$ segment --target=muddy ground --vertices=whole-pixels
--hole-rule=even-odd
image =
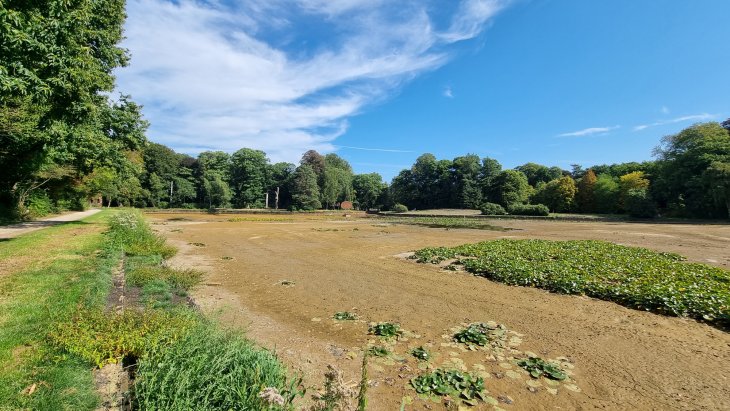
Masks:
[[[486,387],[497,406],[503,409],[730,409],[730,333],[694,321],[648,313],[589,298],[554,294],[535,289],[508,286],[459,272],[446,272],[433,265],[416,264],[397,255],[426,246],[450,246],[495,238],[598,239],[683,254],[692,260],[730,268],[730,226],[708,225],[493,220],[495,225],[517,230],[501,231],[432,228],[392,224],[359,214],[322,216],[232,216],[151,214],[152,224],[182,250],[172,263],[204,269],[208,274],[205,283],[194,294],[199,306],[231,326],[245,329],[249,337],[278,353],[291,369],[302,373],[308,386],[322,383],[327,364],[336,365],[354,385],[359,379],[363,347],[382,343],[367,333],[369,321],[394,321],[409,332],[403,340],[388,343],[395,357],[370,361],[369,410],[397,410],[405,400],[407,409],[443,409],[442,405],[418,399],[407,383],[425,367],[408,354],[410,348],[425,345],[434,356],[430,365],[458,368],[486,376]],[[451,341],[449,336],[463,323],[495,321],[509,328],[507,350],[469,351]],[[556,384],[544,380],[534,381],[511,362],[529,352],[551,359],[561,358],[572,373],[569,381]],[[332,320],[333,313],[346,310],[357,313],[362,321],[340,322]],[[483,402],[479,409],[494,409]]]

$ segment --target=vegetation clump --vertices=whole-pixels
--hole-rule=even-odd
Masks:
[[[382,346],[372,346],[367,350],[367,354],[371,356],[378,357],[385,357],[389,355],[390,353],[388,349]]]
[[[358,316],[354,313],[353,313],[346,311],[342,311],[334,314],[333,319],[340,321],[348,321],[357,320]]]
[[[502,205],[494,203],[487,202],[482,205],[480,209],[482,215],[506,215],[507,212]]]
[[[511,285],[530,286],[567,294],[580,294],[615,302],[630,307],[655,311],[671,315],[690,317],[720,324],[730,324],[730,272],[704,264],[683,262],[684,257],[671,253],[657,252],[642,248],[624,246],[602,241],[584,241],[513,240],[505,239],[464,245],[452,248],[439,247],[417,250],[413,257],[419,262],[436,263],[445,259],[459,257],[459,262],[467,272]]]
[[[526,359],[522,359],[517,362],[517,365],[528,371],[533,378],[538,378],[543,375],[548,378],[561,381],[567,379],[567,374],[556,364],[549,362],[537,357],[531,357]]]
[[[201,324],[169,346],[160,346],[150,350],[139,362],[134,390],[137,409],[189,410],[194,409],[219,410],[246,409],[268,409],[269,404],[261,393],[267,388],[275,388],[287,405],[298,395],[297,381],[288,382],[285,369],[273,354],[258,347],[236,333],[222,331],[209,324]]]
[[[369,328],[369,333],[373,335],[389,338],[396,337],[403,333],[402,332],[399,325],[397,324],[386,322],[371,325]]]
[[[393,206],[392,211],[396,213],[404,213],[408,211],[408,207],[402,204],[398,203]]]
[[[430,359],[430,353],[422,346],[420,346],[415,348],[410,351],[411,355],[419,360],[426,361]]]
[[[478,400],[485,400],[484,388],[484,379],[470,374],[455,370],[448,370],[438,369],[430,373],[423,374],[412,379],[411,384],[418,394],[441,396],[449,396],[455,399],[459,398],[469,405],[476,405]]]
[[[548,207],[542,204],[514,204],[508,207],[509,213],[513,215],[532,216],[549,216],[549,211]]]
[[[485,346],[489,345],[491,341],[501,339],[505,333],[505,327],[495,323],[473,323],[454,334],[453,338],[457,342],[470,345]]]

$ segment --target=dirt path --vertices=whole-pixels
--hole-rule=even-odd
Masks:
[[[407,341],[401,341],[390,347],[404,361],[378,360],[370,365],[371,386],[368,396],[371,410],[397,410],[405,396],[416,396],[407,387],[409,379],[420,373],[417,362],[407,354],[410,348],[424,344],[434,355],[433,366],[449,365],[487,376],[486,387],[502,409],[730,409],[730,334],[697,322],[628,309],[613,303],[586,298],[553,294],[536,289],[507,286],[463,273],[445,272],[434,266],[417,264],[395,255],[426,246],[446,246],[497,238],[599,239],[681,253],[691,259],[728,268],[730,261],[730,227],[719,225],[666,225],[660,224],[499,221],[494,224],[515,228],[519,231],[448,230],[386,224],[372,219],[348,219],[278,218],[271,221],[227,221],[232,217],[153,215],[154,225],[182,249],[175,262],[208,270],[207,285],[196,291],[196,299],[207,312],[215,313],[226,323],[246,329],[249,337],[274,350],[294,369],[300,369],[309,384],[320,384],[326,364],[336,364],[352,381],[358,380],[361,349],[374,340],[367,333],[367,321],[395,321],[413,333]],[[470,352],[450,342],[449,337],[460,324],[493,320],[520,334],[517,346],[502,355],[482,351]],[[536,384],[508,361],[528,351],[547,358],[567,357],[574,368],[571,384]],[[330,318],[336,311],[355,311],[364,321],[339,324]],[[427,404],[418,399],[406,409],[423,409]]]
[[[74,212],[38,220],[5,226],[0,226],[0,239],[7,239],[12,238],[48,227],[73,221],[78,221],[102,211],[99,209],[91,209],[80,212]]]

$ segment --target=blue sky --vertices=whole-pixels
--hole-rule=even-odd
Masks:
[[[273,161],[297,162],[303,152],[311,148],[324,153],[335,152],[352,163],[356,172],[379,172],[388,180],[426,151],[445,159],[469,153],[496,158],[507,168],[530,161],[563,167],[648,160],[661,137],[699,121],[722,121],[730,116],[730,46],[729,2],[725,0],[624,0],[602,1],[568,0],[465,0],[444,2],[436,0],[248,0],[244,2],[143,0],[129,0],[125,46],[132,52],[132,65],[117,72],[119,88],[145,106],[144,113],[151,122],[150,139],[189,154],[218,149],[231,152],[242,147],[263,149]]]

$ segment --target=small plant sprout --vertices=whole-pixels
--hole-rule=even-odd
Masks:
[[[358,316],[354,313],[353,313],[346,311],[342,311],[334,314],[333,319],[339,321],[348,321],[357,320]]]
[[[385,357],[389,355],[390,353],[387,348],[386,348],[382,346],[372,346],[374,347],[370,347],[367,351],[368,355],[376,357]]]
[[[398,324],[386,322],[371,325],[369,328],[369,334],[378,336],[388,338],[396,337],[402,333]]]
[[[422,346],[415,348],[410,351],[411,355],[419,360],[426,361],[430,359],[430,353]]]
[[[567,374],[558,365],[544,360],[538,357],[530,357],[530,358],[519,360],[516,364],[528,371],[533,378],[538,378],[542,376],[552,379],[561,381],[567,379]]]

